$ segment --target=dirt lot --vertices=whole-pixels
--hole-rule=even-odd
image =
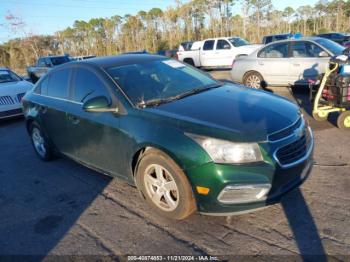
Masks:
[[[48,255],[168,255],[172,254],[191,255],[207,255],[224,256],[234,261],[247,259],[268,261],[275,260],[307,260],[322,261],[333,260],[350,261],[350,133],[337,129],[332,118],[330,122],[318,123],[310,118],[310,123],[314,130],[316,146],[315,153],[315,165],[311,175],[301,188],[292,192],[284,198],[283,202],[258,212],[245,215],[229,217],[209,217],[196,214],[184,221],[178,222],[165,219],[152,214],[140,198],[136,190],[122,181],[104,176],[63,158],[47,163],[41,162],[34,153],[25,130],[23,119],[0,122],[0,255],[35,255],[42,258]],[[273,92],[283,95],[299,103],[306,111],[307,117],[310,110],[306,91],[296,89],[292,92],[285,88],[273,88]],[[211,72],[218,78],[228,77],[227,71]]]

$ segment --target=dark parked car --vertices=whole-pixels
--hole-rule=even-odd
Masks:
[[[272,42],[283,40],[285,40],[293,37],[293,34],[289,33],[285,34],[280,34],[268,35],[263,37],[262,44],[268,44]]]
[[[65,55],[61,56],[54,56],[40,57],[38,60],[36,65],[28,67],[27,70],[28,75],[33,83],[37,82],[39,78],[49,71],[50,69],[54,67],[71,61],[68,55]]]
[[[259,90],[252,90],[239,85],[219,82],[198,70],[177,61],[154,55],[122,55],[114,57],[98,58],[66,64],[53,69],[38,82],[33,90],[25,96],[23,104],[27,127],[34,149],[41,159],[48,160],[58,152],[94,169],[113,176],[121,177],[136,185],[150,206],[163,215],[176,219],[184,219],[196,209],[205,214],[221,215],[251,211],[278,202],[287,192],[300,185],[306,178],[312,166],[313,136],[298,107],[284,98]]]
[[[326,38],[338,43],[339,44],[344,45],[350,41],[350,34],[344,33],[323,33],[325,34],[320,34],[316,36]]]

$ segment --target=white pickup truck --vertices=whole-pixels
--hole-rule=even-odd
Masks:
[[[178,60],[189,64],[196,67],[209,68],[231,68],[233,62],[237,55],[249,55],[262,45],[251,45],[245,40],[241,38],[237,37],[223,37],[221,38],[213,38],[200,41],[193,43],[190,50],[185,50],[180,46],[178,53]]]

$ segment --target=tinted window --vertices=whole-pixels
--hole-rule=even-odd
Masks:
[[[109,95],[107,90],[105,86],[95,73],[87,69],[81,68],[77,68],[76,71],[75,78],[73,82],[74,91],[73,94],[73,100],[77,102],[81,102],[82,103],[91,98],[100,96],[104,96],[108,98],[109,98]]]
[[[134,64],[110,68],[107,70],[110,75],[119,85],[134,104],[141,104],[150,100],[159,99],[165,99],[186,93],[193,90],[199,90],[218,85],[218,82],[205,74],[199,71],[174,60],[158,60],[140,64]]]
[[[219,40],[217,41],[217,45],[216,49],[219,50],[227,49],[231,49],[231,47],[229,43],[225,40]]]
[[[288,43],[279,43],[277,44],[273,44],[266,47],[262,50],[260,52],[258,55],[258,57],[263,58],[287,58],[288,56]]]
[[[57,98],[67,99],[67,90],[69,78],[71,70],[69,69],[61,69],[63,70],[56,71],[51,74],[50,74],[48,90],[48,96],[54,97]]]
[[[205,42],[203,48],[203,50],[213,50],[215,41],[213,40],[209,40]]]
[[[37,84],[35,88],[34,93],[45,95],[49,94],[48,93],[48,90],[49,76],[47,75],[43,77]]]

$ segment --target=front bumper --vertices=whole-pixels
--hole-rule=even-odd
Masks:
[[[19,108],[17,108],[9,110],[0,111],[0,119],[5,119],[9,118],[23,115],[23,112],[21,107]]]
[[[285,194],[302,184],[306,179],[311,171],[313,166],[313,162],[312,158],[314,146],[312,131],[309,127],[306,132],[309,132],[308,146],[306,148],[306,154],[296,160],[291,164],[286,165],[280,162],[274,153],[282,147],[286,147],[295,146],[295,141],[306,141],[305,139],[292,136],[283,139],[277,142],[271,142],[261,146],[264,153],[266,162],[248,165],[240,165],[218,164],[212,162],[204,164],[201,166],[186,170],[186,172],[193,186],[193,190],[197,201],[197,207],[199,212],[204,214],[219,215],[228,215],[234,213],[240,213],[262,208],[266,206],[278,203]],[[225,187],[235,185],[267,185],[271,185],[270,190],[266,196],[260,200],[252,202],[235,201],[235,204],[224,203],[218,200],[218,197]],[[201,194],[196,191],[197,186],[209,189],[209,193],[205,195]]]

